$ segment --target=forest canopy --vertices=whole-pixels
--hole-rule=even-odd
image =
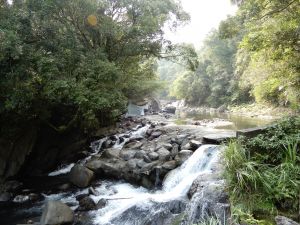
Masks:
[[[0,17],[0,123],[7,126],[1,126],[1,133],[7,133],[7,127],[20,127],[25,123],[47,124],[58,131],[62,132],[75,125],[87,129],[105,125],[123,113],[128,98],[143,97],[150,93],[158,87],[158,81],[155,74],[156,58],[162,56],[163,49],[174,49],[171,43],[164,38],[163,27],[167,24],[174,29],[189,20],[189,15],[183,11],[179,3],[173,0],[99,0],[14,0],[12,4],[1,0]]]
[[[223,104],[238,104],[256,101],[259,103],[290,107],[295,109],[299,109],[300,101],[300,69],[299,65],[300,55],[300,5],[299,1],[291,0],[286,1],[276,0],[272,1],[264,0],[246,0],[242,1],[232,1],[240,6],[236,15],[228,17],[225,21],[222,21],[218,29],[211,32],[208,36],[202,48],[199,53],[200,64],[195,72],[187,72],[181,73],[173,83],[173,89],[170,94],[180,99],[184,99],[188,104],[197,106],[202,105],[217,107]]]

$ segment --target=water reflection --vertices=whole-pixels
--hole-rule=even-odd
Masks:
[[[259,118],[249,117],[227,113],[207,112],[194,112],[186,113],[181,112],[178,116],[178,123],[182,124],[187,123],[187,120],[197,121],[210,120],[223,120],[232,122],[224,125],[221,124],[216,126],[217,129],[221,129],[238,130],[243,129],[252,128],[260,126],[264,126],[274,122],[274,119],[263,119]]]

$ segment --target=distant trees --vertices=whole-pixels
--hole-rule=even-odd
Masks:
[[[243,1],[238,1],[240,7],[236,16],[230,17],[221,23],[218,30],[213,31],[207,38],[200,52],[199,57],[201,62],[195,73],[187,73],[176,80],[173,86],[175,89],[172,93],[179,98],[184,98],[188,104],[199,105],[218,106],[224,104],[238,104],[242,102],[247,102],[253,99],[258,102],[299,108],[300,102],[300,72],[299,35],[300,13],[300,5],[299,1],[283,1],[277,0],[273,1],[261,0],[245,0]],[[186,82],[187,86],[183,87]]]

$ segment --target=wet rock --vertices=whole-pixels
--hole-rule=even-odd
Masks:
[[[112,140],[108,139],[103,143],[103,147],[106,148],[108,148],[112,146]]]
[[[190,157],[193,153],[193,151],[189,150],[181,150],[175,158],[175,159],[179,165],[180,165]]]
[[[108,201],[106,199],[102,198],[103,199],[100,199],[96,205],[96,208],[99,209],[103,208],[107,205]]]
[[[142,150],[138,151],[137,151],[134,157],[135,158],[139,159],[143,159],[143,158],[146,154],[146,152]]]
[[[95,202],[91,198],[87,196],[88,197],[85,197],[79,201],[79,206],[78,210],[81,211],[86,211],[93,210],[97,207],[96,206]]]
[[[147,163],[143,160],[142,159],[137,162],[137,167],[141,168],[145,166]]]
[[[152,161],[149,156],[145,155],[144,154],[143,160],[147,163],[151,163]]]
[[[140,149],[143,145],[144,143],[140,141],[135,141],[127,143],[124,147],[126,148],[135,149]]]
[[[178,154],[179,150],[179,145],[178,144],[174,144],[174,145],[171,150],[171,155],[173,158]]]
[[[76,196],[76,200],[79,201],[83,199],[84,198],[89,196],[89,194],[80,194]]]
[[[148,154],[149,158],[153,161],[158,160],[159,156],[160,155],[156,152],[152,152]]]
[[[263,126],[261,127],[251,128],[240,130],[238,130],[236,134],[238,136],[236,137],[244,136],[248,138],[251,138],[256,136],[260,134],[263,134],[267,132],[268,128],[272,127],[270,126]]]
[[[161,146],[163,147],[170,151],[173,147],[172,144],[168,143],[165,143]]]
[[[3,192],[5,193],[1,193],[0,196],[0,202],[6,202],[11,200],[12,196],[12,194],[7,192]]]
[[[189,142],[187,136],[189,135],[183,134],[182,135],[178,135],[175,139],[175,143],[179,144],[177,145],[182,145],[183,146]]]
[[[70,174],[69,175],[70,182],[75,185],[82,188],[89,186],[91,182],[94,177],[94,172],[87,168],[81,165],[75,165],[71,170]]]
[[[148,136],[152,136],[151,135],[153,131],[152,129],[148,129],[146,132],[147,137]]]
[[[196,150],[203,144],[199,141],[195,140],[191,140],[189,143],[191,147],[191,150],[195,151]]]
[[[160,131],[156,131],[152,132],[152,133],[149,139],[152,140],[161,136],[162,134],[162,132]]]
[[[118,158],[120,153],[120,149],[112,148],[108,148],[110,149],[106,149],[103,154],[105,157],[110,158]]]
[[[236,135],[232,133],[227,133],[229,134],[211,134],[203,136],[203,142],[206,144],[219,144],[228,142],[228,141],[236,138]]]
[[[131,170],[135,169],[137,166],[137,161],[134,159],[132,159],[128,161],[126,165],[127,165],[127,167]]]
[[[168,170],[172,170],[176,168],[177,166],[177,162],[174,160],[166,162],[162,165],[162,168]]]
[[[69,224],[73,223],[74,219],[74,215],[72,210],[65,204],[59,201],[48,201],[46,204],[42,214],[41,220],[40,221],[41,225],[56,225]]]
[[[126,161],[130,160],[130,159],[134,158],[137,151],[135,150],[122,150],[120,153],[120,157]]]
[[[98,190],[97,192],[93,187],[91,187],[88,189],[88,193],[91,195],[98,196],[99,194]]]
[[[298,225],[300,224],[290,219],[283,216],[277,216],[275,217],[276,225]]]
[[[185,144],[187,145],[181,146],[181,149],[186,150],[191,150],[191,146],[190,143]]]
[[[159,156],[159,159],[162,160],[166,161],[167,160],[170,158],[171,154],[166,148],[162,147],[163,148],[160,148],[157,152]]]
[[[71,188],[71,185],[68,183],[64,184],[63,184],[58,187],[59,190],[63,191],[67,190]]]

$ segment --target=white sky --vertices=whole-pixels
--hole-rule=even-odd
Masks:
[[[231,4],[229,0],[181,0],[184,10],[190,14],[191,18],[191,22],[183,28],[179,28],[175,34],[167,29],[165,30],[166,34],[166,38],[170,40],[175,43],[179,43],[183,42],[187,43],[191,43],[195,45],[195,47],[199,48],[206,36],[213,28],[217,28],[219,24],[222,20],[226,19],[227,15],[236,13],[237,7]]]

